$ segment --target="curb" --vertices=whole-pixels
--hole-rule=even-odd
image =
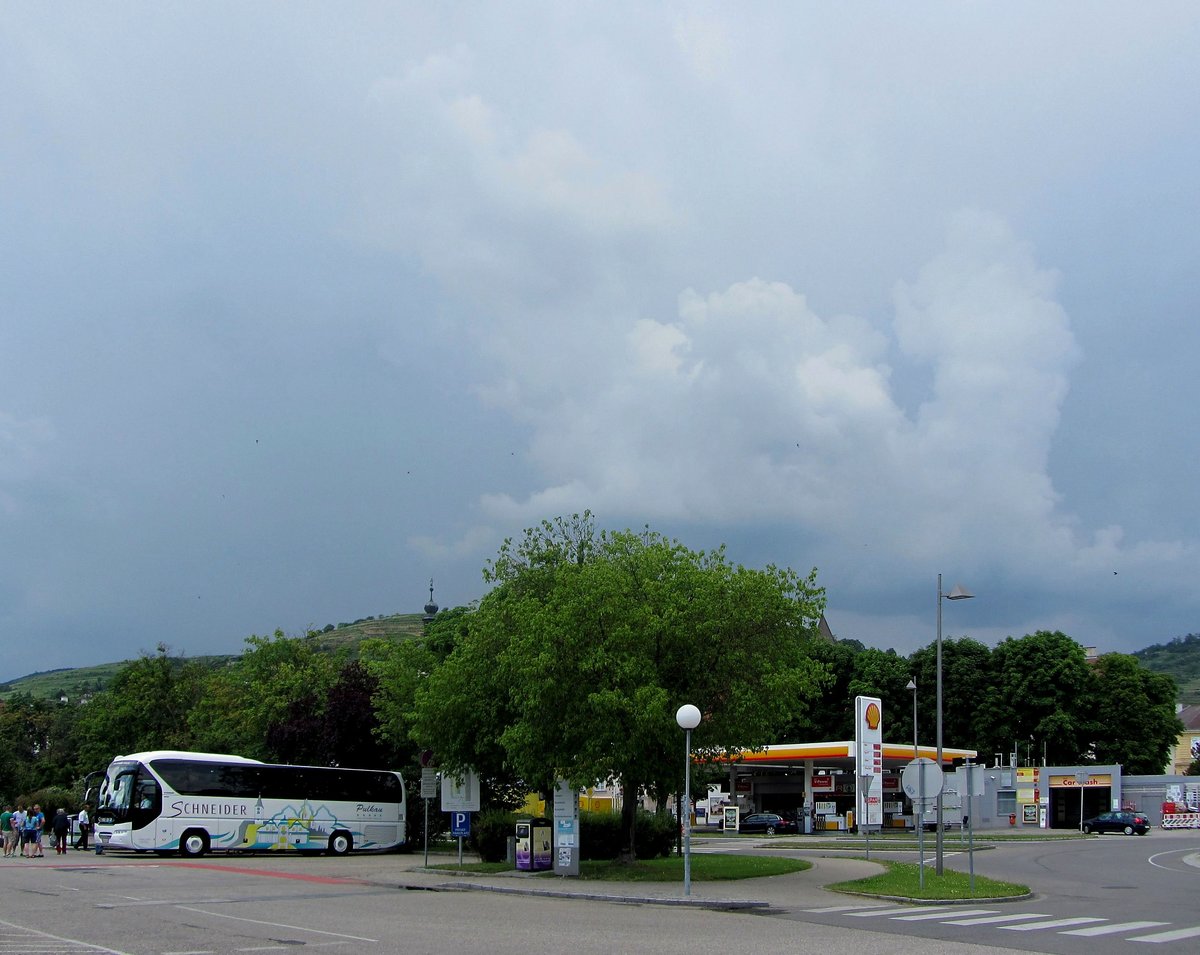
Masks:
[[[679,898],[629,895],[612,895],[597,893],[498,886],[466,882],[453,882],[438,884],[437,889],[451,891],[478,891],[531,896],[585,900],[624,904],[646,904],[690,908],[725,910],[770,909],[771,903],[764,900]]]
[[[875,899],[917,905],[935,906],[952,905],[963,905],[996,904],[1026,901],[1035,897],[1035,893],[1031,892],[1011,896],[993,897],[977,896],[968,898],[950,899],[925,899],[899,896],[857,892],[839,889],[826,886],[827,891],[835,892],[839,894],[853,897]]]

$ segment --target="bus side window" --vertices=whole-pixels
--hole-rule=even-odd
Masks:
[[[151,779],[144,779],[138,781],[137,792],[137,807],[144,810],[154,808],[160,797],[160,792],[157,783]]]

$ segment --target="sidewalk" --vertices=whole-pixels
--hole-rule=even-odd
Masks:
[[[846,897],[823,889],[824,885],[871,875],[880,871],[880,865],[860,859],[820,857],[812,860],[812,868],[802,872],[764,878],[716,882],[692,882],[690,896],[684,895],[682,882],[618,882],[558,877],[551,874],[515,871],[487,874],[458,872],[448,869],[424,869],[422,859],[416,858],[401,874],[399,888],[441,891],[480,891],[637,904],[652,904],[725,910],[806,907],[833,904]],[[375,872],[366,879],[380,884],[397,885],[395,867],[388,872]]]

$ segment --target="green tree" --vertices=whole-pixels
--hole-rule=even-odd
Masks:
[[[102,769],[115,755],[148,750],[191,748],[192,740],[188,717],[200,696],[205,672],[203,665],[171,655],[169,648],[160,642],[154,655],[146,654],[124,666],[112,680],[108,689],[95,695],[89,703],[80,707],[78,725],[80,770]]]
[[[198,745],[207,750],[269,760],[278,757],[267,740],[275,732],[277,743],[285,737],[300,745],[299,738],[288,737],[284,727],[290,722],[294,730],[300,701],[311,700],[318,723],[313,724],[311,732],[319,732],[319,721],[329,689],[337,678],[341,658],[320,651],[306,638],[290,637],[278,630],[270,637],[252,635],[246,639],[247,650],[236,663],[210,675],[206,683],[206,692],[189,715],[190,726]]]
[[[379,721],[373,702],[379,686],[379,680],[360,661],[350,661],[343,665],[324,702],[321,737],[323,764],[360,768],[386,769],[395,768],[391,750],[378,733]]]
[[[989,751],[982,742],[991,738],[986,731],[992,716],[981,722],[981,716],[988,711],[979,704],[988,699],[993,683],[992,651],[981,642],[966,637],[958,639],[943,639],[942,655],[943,743],[946,747],[976,749],[982,754]],[[913,653],[909,659],[911,674],[917,685],[918,715],[918,736],[922,745],[936,745],[937,676],[936,642]],[[911,730],[911,691],[906,691],[905,705],[909,714],[908,724]]]
[[[1092,746],[1092,704],[1093,676],[1083,647],[1061,632],[1040,631],[1020,638],[1007,638],[992,651],[991,684],[981,700],[978,717],[979,749],[982,753],[1010,752],[1015,742],[1020,747],[1028,742],[1033,752],[1044,750],[1049,765],[1071,765],[1089,760]]]
[[[26,693],[17,693],[6,701],[0,701],[0,795],[9,800],[43,785],[39,769],[46,755],[53,747],[53,728],[54,718],[53,705],[47,700],[37,699]]]
[[[847,708],[849,712],[850,722],[848,736],[829,738],[854,739],[854,698],[858,696],[878,697],[882,702],[885,738],[889,740],[904,739],[911,726],[911,692],[906,689],[912,670],[909,660],[898,655],[892,650],[880,650],[876,648],[867,648],[855,655],[853,675],[848,688]]]
[[[1142,666],[1135,656],[1111,653],[1100,657],[1094,664],[1093,711],[1092,736],[1096,761],[1103,764],[1120,764],[1125,774],[1144,775],[1163,773],[1178,738],[1184,731],[1184,726],[1174,712],[1178,686],[1171,676],[1152,672]]]
[[[681,788],[680,732],[673,715],[683,702],[698,705],[705,718],[692,737],[698,752],[738,751],[777,741],[778,727],[804,708],[813,694],[819,669],[802,651],[814,636],[824,599],[812,573],[806,578],[772,566],[760,572],[729,564],[723,550],[696,553],[653,532],[597,532],[587,513],[529,528],[520,544],[506,541],[484,575],[497,586],[481,602],[452,653],[418,691],[416,733],[451,770],[469,766],[494,775],[512,774],[533,788],[546,788],[559,776],[580,787],[602,779],[619,779],[623,792],[624,860],[635,858],[634,827],[639,796],[645,790],[661,798]]]
[[[414,752],[416,744],[412,734],[414,722],[417,691],[440,662],[436,654],[427,649],[426,641],[418,639],[397,642],[374,639],[362,642],[360,661],[377,682],[373,702],[376,725],[373,732],[393,755],[393,765],[415,764]]]
[[[855,641],[834,641],[812,640],[802,650],[812,666],[814,677],[813,692],[807,706],[793,714],[779,726],[779,742],[803,742],[819,740],[843,740],[853,738],[854,708],[851,684],[855,677],[855,660],[863,646]]]

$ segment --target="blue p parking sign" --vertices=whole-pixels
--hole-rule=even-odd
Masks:
[[[470,831],[470,813],[465,811],[453,811],[451,814],[451,836],[456,838],[459,837],[469,837]]]

